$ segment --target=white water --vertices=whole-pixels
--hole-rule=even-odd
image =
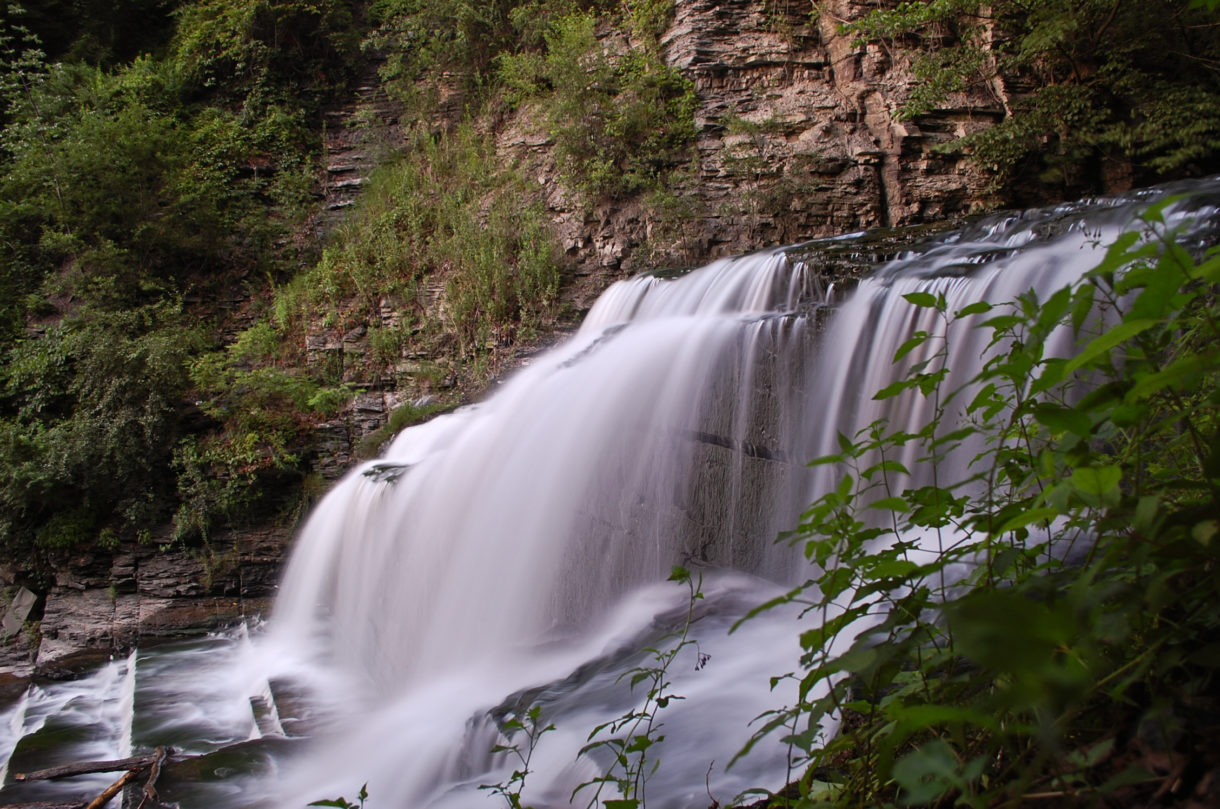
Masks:
[[[949,341],[950,390],[978,371],[989,335],[960,320],[945,330],[933,311],[902,300],[909,291],[944,293],[951,313],[976,300],[1007,301],[1032,288],[1044,297],[1098,264],[1105,244],[1131,225],[1141,201],[1105,201],[1087,216],[1080,205],[993,220],[937,239],[877,270],[831,315],[813,247],[720,261],[678,279],[639,278],[613,285],[591,311],[579,333],[508,380],[487,401],[403,432],[378,460],[352,472],[316,509],[297,542],[268,632],[251,643],[245,635],[142,662],[135,693],[135,745],[170,743],[200,751],[298,729],[316,738],[309,751],[241,784],[242,796],[213,797],[207,805],[302,807],[311,800],[354,794],[367,781],[371,807],[492,807],[496,799],[477,787],[507,779],[512,763],[488,751],[501,740],[489,715],[534,702],[557,728],[541,740],[523,798],[534,806],[568,806],[573,787],[599,774],[607,762],[576,756],[592,728],[639,704],[618,675],[649,660],[641,651],[681,623],[686,591],[663,578],[679,562],[703,573],[705,594],[691,632],[710,661],[697,671],[692,648],[674,664],[672,690],[686,697],[662,711],[661,767],[648,784],[648,803],[659,807],[728,801],[747,787],[778,788],[788,775],[784,749],[775,741],[725,770],[748,736],[750,719],[793,698],[769,679],[795,669],[800,626],[792,612],[775,611],[730,635],[727,628],[751,607],[808,575],[798,550],[773,541],[838,474],[834,469],[808,470],[803,462],[837,449],[837,438],[882,417],[894,428],[919,429],[931,415],[929,403],[907,395],[876,403],[871,394],[894,379],[893,352],[917,329]],[[1199,185],[1210,198],[1177,209],[1214,225],[1217,182]],[[963,463],[950,459],[942,475],[960,478]]]
[[[677,280],[642,277],[615,285],[601,298],[576,336],[511,379],[487,402],[400,435],[380,461],[354,473],[324,502],[301,535],[274,618],[276,642],[315,649],[361,685],[350,733],[319,756],[341,755],[321,775],[312,761],[293,799],[354,789],[367,779],[370,792],[410,806],[480,804],[469,787],[498,780],[483,760],[496,735],[470,736],[467,723],[522,689],[554,682],[647,629],[660,603],[678,609],[682,588],[657,585],[673,564],[691,562],[759,577],[728,586],[713,578],[709,602],[761,600],[771,582],[792,583],[806,576],[797,551],[772,541],[831,481],[810,473],[798,462],[837,450],[837,438],[884,417],[893,429],[917,430],[932,417],[932,402],[908,395],[877,403],[870,396],[895,378],[894,350],[917,329],[933,334],[926,351],[950,345],[948,390],[962,386],[980,370],[991,334],[966,317],[947,327],[934,311],[903,300],[908,291],[943,293],[951,313],[976,300],[1010,301],[1031,288],[1044,298],[1099,263],[1103,246],[1132,224],[1137,208],[1115,204],[1081,219],[1075,207],[988,222],[938,241],[929,251],[899,258],[863,282],[820,337],[818,273],[779,251],[717,262]],[[726,776],[723,766],[744,738],[747,720],[789,698],[767,690],[768,677],[793,669],[798,631],[790,615],[776,614],[751,626],[758,636],[723,636],[730,619],[696,623],[693,634],[715,651],[709,667],[677,677],[674,689],[690,698],[665,714],[668,737],[650,804],[682,806],[703,798],[703,774],[722,803],[751,782],[774,789],[786,775],[783,751],[772,745]],[[590,729],[631,704],[626,695],[598,710],[587,710],[579,688],[559,698],[547,718],[562,729],[542,743],[543,768],[532,778],[526,798],[540,805],[566,805],[571,786],[595,774],[597,765],[574,756]],[[951,459],[941,473],[951,480],[964,476],[964,462]],[[1071,337],[1062,334],[1051,351],[1068,351]],[[916,350],[906,364],[928,358]]]
[[[22,740],[36,738],[41,734],[57,741],[48,758],[40,762],[40,768],[75,761],[89,761],[119,758],[129,754],[136,661],[134,652],[129,658],[109,662],[87,677],[70,682],[29,686],[3,718],[0,733],[0,784],[9,776],[10,764]],[[75,779],[81,790],[97,794],[114,779],[104,773]],[[42,788],[48,795],[54,794],[54,786]],[[36,796],[40,790],[36,787],[29,795]]]

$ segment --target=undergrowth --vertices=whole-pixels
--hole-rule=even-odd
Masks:
[[[1126,233],[1081,281],[1040,300],[1031,291],[1010,305],[973,304],[951,313],[944,296],[918,292],[905,296],[913,306],[934,308],[942,322],[973,317],[992,335],[990,356],[975,380],[960,390],[948,390],[944,331],[917,332],[894,359],[922,357],[909,374],[876,395],[880,399],[913,393],[932,398],[937,417],[916,433],[893,431],[880,422],[840,441],[840,452],[816,461],[843,470],[839,485],[811,505],[794,537],[817,572],[805,583],[754,613],[789,603],[803,605],[814,626],[801,635],[801,668],[780,678],[799,681],[799,701],[768,714],[743,753],[763,738],[777,735],[788,744],[801,777],[773,806],[1011,806],[1033,798],[1083,802],[1185,798],[1216,764],[1216,670],[1220,663],[1220,608],[1217,561],[1220,506],[1220,304],[1220,254],[1213,250],[1198,262],[1167,231],[1158,206],[1148,212],[1146,230]],[[913,487],[899,451],[918,446],[921,463],[937,469],[953,453],[970,453],[967,477]],[[1067,329],[1079,349],[1059,357],[1048,346]],[[965,419],[946,417],[960,406]]]
[[[493,143],[467,126],[450,135],[435,136],[419,131],[401,158],[379,170],[362,196],[357,214],[346,222],[325,251],[320,262],[277,293],[276,322],[283,329],[308,328],[312,320],[339,329],[369,322],[374,352],[365,360],[392,367],[408,352],[449,340],[457,342],[460,357],[471,358],[497,343],[507,343],[531,334],[554,318],[559,280],[558,253],[540,204],[533,201],[520,176],[497,165]],[[397,314],[395,322],[382,322],[381,306],[392,301]]]

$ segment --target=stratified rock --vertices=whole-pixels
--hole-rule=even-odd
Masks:
[[[807,6],[789,11],[755,0],[678,0],[672,24],[660,39],[666,61],[694,84],[699,104],[696,114],[695,172],[676,192],[693,212],[678,224],[659,221],[634,201],[590,204],[562,187],[551,144],[536,111],[524,108],[499,131],[498,148],[547,189],[548,212],[567,257],[577,265],[567,293],[580,310],[616,275],[646,267],[645,261],[690,267],[720,256],[880,226],[909,225],[969,212],[985,202],[985,178],[961,156],[942,155],[937,146],[995,123],[1005,111],[990,93],[956,94],[945,107],[909,122],[898,115],[917,82],[908,53],[861,45],[838,27],[876,6],[859,0],[839,0],[819,5],[820,13],[811,19]],[[641,245],[648,248],[647,256],[635,256]]]
[[[134,546],[114,558],[110,571],[115,578],[114,586],[97,585],[96,560],[84,554],[62,572],[60,583],[47,594],[40,627],[41,637],[34,656],[24,644],[12,640],[0,654],[0,686],[7,679],[26,677],[36,670],[42,676],[65,676],[93,662],[126,653],[142,638],[177,637],[215,629],[268,612],[291,535],[289,526],[225,533],[213,537],[207,549],[161,548],[154,545]]]
[[[44,676],[62,676],[91,663],[105,659],[119,652],[136,638],[132,630],[123,631],[116,619],[118,615],[132,615],[137,608],[138,597],[131,595],[118,596],[107,590],[93,589],[85,590],[57,587],[47,597],[42,624],[42,635],[36,661],[37,670]]]

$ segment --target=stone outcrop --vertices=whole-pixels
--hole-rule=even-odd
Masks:
[[[568,311],[579,315],[616,278],[654,267],[691,267],[718,257],[881,226],[900,226],[940,220],[987,207],[986,178],[960,154],[949,154],[937,147],[996,122],[1005,113],[1003,92],[957,93],[940,109],[914,120],[901,120],[900,111],[916,84],[911,55],[875,44],[861,45],[840,27],[876,6],[864,0],[820,2],[816,15],[801,3],[782,7],[759,0],[676,0],[674,18],[658,42],[665,61],[692,82],[698,101],[689,167],[673,175],[675,210],[661,210],[644,196],[592,201],[566,185],[557,166],[555,147],[539,109],[528,105],[479,120],[478,127],[494,134],[501,159],[537,184],[566,263],[561,295]],[[351,104],[327,116],[326,161],[322,171],[323,209],[313,231],[324,240],[348,212],[378,161],[403,149],[404,132],[413,125],[377,84],[375,62],[369,69]],[[309,364],[364,390],[386,395],[436,358],[405,352],[396,365],[368,374],[369,332],[399,323],[398,301],[385,300],[364,326],[318,327],[304,337]],[[351,458],[352,418],[367,420],[360,402],[345,421],[329,422],[322,431],[324,475],[329,479]],[[425,124],[436,131],[457,126],[461,110],[458,76],[441,77],[438,95],[448,99]],[[423,279],[418,303],[439,320],[445,319],[445,276]],[[404,392],[401,401],[452,387],[451,367],[424,386]],[[601,31],[606,52],[621,53],[633,45],[622,31]],[[490,363],[500,372],[520,358],[498,346]]]
[[[266,611],[275,592],[291,531],[285,527],[214,536],[208,547],[192,551],[170,550],[155,544],[131,546],[116,556],[83,554],[73,558],[59,571],[55,585],[46,594],[40,621],[10,640],[0,651],[0,686],[17,677],[66,675],[91,662],[126,653],[139,641],[182,636],[220,627]]]
[[[593,295],[613,276],[648,268],[651,264],[694,265],[716,257],[875,227],[916,224],[970,212],[986,205],[985,178],[961,156],[943,153],[936,147],[996,122],[1004,113],[1000,99],[979,93],[954,95],[946,108],[908,122],[898,114],[915,84],[910,55],[873,45],[858,45],[839,25],[866,12],[870,5],[854,0],[823,2],[815,19],[807,11],[785,11],[755,0],[677,0],[674,20],[661,41],[666,61],[693,82],[699,102],[693,172],[677,189],[691,214],[678,223],[664,221],[637,199],[587,206],[559,183],[550,142],[535,122],[518,118],[501,130],[500,149],[546,188],[549,211],[580,286]],[[579,278],[593,275],[596,281],[581,285]]]

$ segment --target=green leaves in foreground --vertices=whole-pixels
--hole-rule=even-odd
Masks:
[[[338,809],[362,809],[368,796],[367,787],[367,783],[361,787],[358,796],[358,803],[351,803],[345,797],[340,797],[333,799],[328,799],[312,802],[307,806],[330,807],[335,807]]]
[[[1188,779],[1171,783],[1156,769],[1157,755],[1206,770],[1218,766],[1204,740],[1216,737],[1214,681],[1220,671],[1220,565],[1220,407],[1220,253],[1193,258],[1171,240],[1155,207],[1147,231],[1122,237],[1084,280],[1041,301],[1030,293],[1008,306],[974,305],[952,316],[982,315],[993,353],[964,391],[945,390],[933,364],[917,365],[878,398],[916,389],[933,402],[936,418],[916,434],[890,432],[883,422],[841,439],[841,453],[819,461],[842,469],[841,483],[810,506],[796,536],[816,571],[810,581],[772,604],[801,602],[815,627],[801,635],[801,669],[782,678],[799,682],[797,703],[763,716],[753,741],[779,733],[806,774],[785,804],[993,806],[1016,803],[1033,794],[1087,802],[1110,797],[1128,804],[1195,788]],[[968,441],[985,448],[973,458],[966,477],[913,488],[897,452],[913,442],[936,468]],[[916,292],[906,300],[951,319],[944,299]],[[1052,355],[1050,337],[1072,335],[1077,348],[1069,357]],[[936,337],[920,332],[898,351],[896,362]],[[964,401],[964,419],[948,425],[946,401]]]

